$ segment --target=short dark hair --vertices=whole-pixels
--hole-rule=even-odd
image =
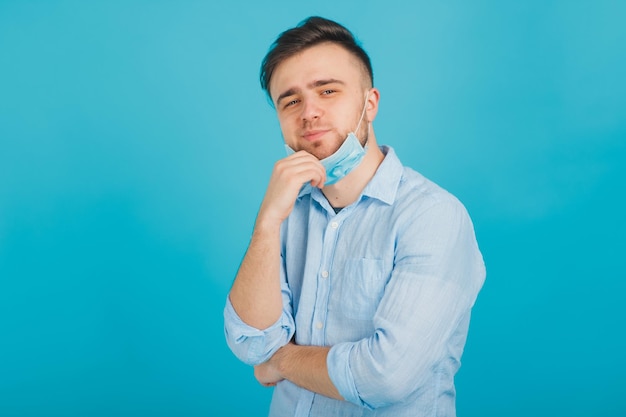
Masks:
[[[302,21],[295,27],[282,32],[272,45],[262,62],[260,74],[260,84],[270,97],[269,84],[276,67],[285,60],[298,53],[310,47],[326,42],[330,42],[340,45],[357,58],[363,65],[373,86],[373,72],[370,58],[350,31],[343,26],[333,21],[317,16],[312,16]]]

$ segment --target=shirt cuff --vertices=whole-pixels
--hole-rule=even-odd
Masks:
[[[263,330],[252,327],[243,322],[234,309],[228,297],[224,311],[224,328],[227,344],[236,356],[245,363],[251,365],[257,365],[266,361],[273,355],[273,353],[288,342],[292,335],[291,326],[286,322],[284,313],[274,324]]]
[[[330,350],[327,356],[327,364],[329,376],[331,380],[343,398],[347,401],[360,406],[368,406],[360,399],[350,367],[350,356],[351,352],[354,347],[354,343],[340,343],[333,346]]]

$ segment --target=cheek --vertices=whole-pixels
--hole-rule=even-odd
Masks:
[[[295,130],[296,132],[296,128],[291,120],[279,118],[278,121],[283,141],[294,149],[295,143],[294,137],[296,136]]]
[[[287,115],[281,115],[278,119],[279,125],[284,135],[288,135],[293,134],[294,131],[299,128],[297,119],[291,116]]]

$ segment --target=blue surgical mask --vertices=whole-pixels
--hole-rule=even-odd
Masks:
[[[320,161],[326,171],[326,180],[325,185],[330,185],[334,184],[350,173],[353,169],[357,167],[361,162],[366,153],[367,146],[364,148],[359,141],[355,133],[359,128],[365,113],[367,102],[367,97],[364,105],[363,110],[355,131],[349,133],[341,146],[336,152]],[[295,151],[286,144],[284,145],[288,155],[292,155]]]

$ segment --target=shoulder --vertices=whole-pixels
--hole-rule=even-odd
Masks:
[[[414,216],[418,217],[420,215],[433,210],[438,211],[451,211],[465,214],[466,210],[462,203],[450,192],[411,168],[407,167],[403,167],[402,175],[398,187],[396,198],[394,205],[401,210],[410,210]]]
[[[452,194],[417,171],[404,165],[391,147],[382,145],[381,150],[386,155],[369,190],[370,194],[389,205],[388,210],[391,216],[402,223],[406,221],[412,222],[424,216],[449,218],[453,216],[459,219],[467,216],[465,208],[461,202]]]
[[[472,221],[464,205],[452,194],[443,188],[414,170],[405,167],[400,183],[394,208],[394,212],[398,223],[396,240],[397,244],[396,251],[402,256],[409,254],[427,254],[428,261],[435,264],[439,261],[446,263],[453,257],[456,264],[464,267],[466,272],[475,270],[477,279],[484,280],[484,265],[477,243]]]

